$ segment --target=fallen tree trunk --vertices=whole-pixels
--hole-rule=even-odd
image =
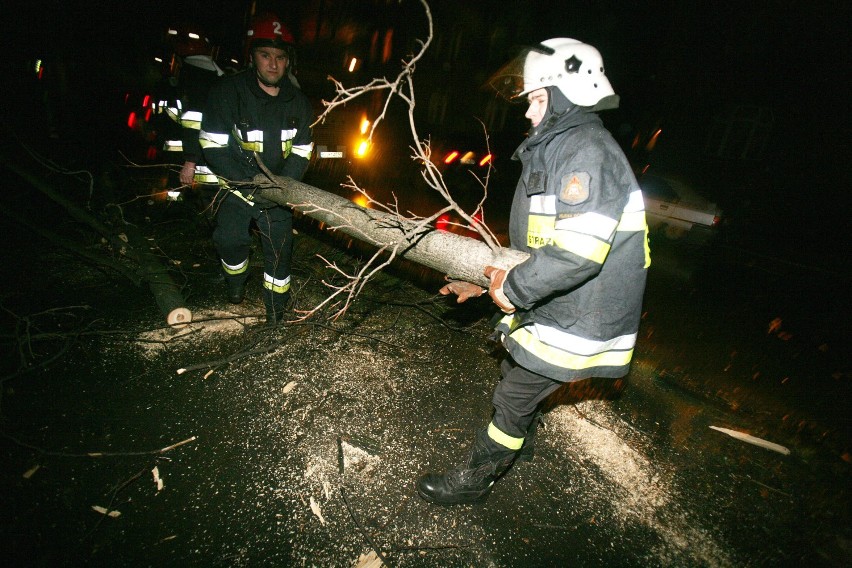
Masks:
[[[105,238],[116,251],[120,251],[139,266],[138,275],[126,269],[118,271],[127,276],[137,285],[143,280],[147,283],[157,304],[169,325],[178,325],[190,322],[192,317],[190,310],[184,307],[184,301],[179,287],[174,283],[161,260],[153,252],[136,227],[128,223],[124,223],[125,234],[128,238],[127,244],[112,230],[93,215],[82,209],[58,192],[52,186],[15,163],[6,163],[6,166],[64,209],[74,219],[87,225]],[[62,243],[65,247],[78,253],[83,249],[70,243]],[[114,269],[118,264],[111,260],[104,259],[101,264]],[[97,257],[91,254],[82,254],[88,261],[96,261]],[[47,238],[53,237],[45,231],[41,233]]]
[[[488,287],[488,280],[483,273],[485,267],[489,265],[504,268],[512,267],[529,257],[526,253],[506,248],[492,250],[484,243],[476,239],[437,230],[432,227],[420,227],[416,222],[401,218],[395,214],[364,208],[347,199],[286,177],[275,176],[269,177],[261,174],[255,177],[254,182],[261,187],[258,193],[261,197],[285,206],[326,224],[331,230],[338,231],[380,248],[395,248],[399,243],[398,255],[443,273],[451,278],[474,283],[484,287]]]

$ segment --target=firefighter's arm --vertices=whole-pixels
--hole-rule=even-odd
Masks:
[[[244,163],[239,160],[240,153],[235,151],[230,147],[232,143],[232,130],[237,122],[236,115],[238,108],[238,98],[233,88],[225,88],[221,84],[212,89],[204,109],[199,136],[199,140],[205,160],[212,171],[222,179],[230,181],[244,181],[252,179],[256,173],[249,163]]]
[[[313,149],[311,125],[315,118],[308,99],[299,91],[294,99],[294,103],[297,107],[294,122],[290,127],[295,129],[289,154],[285,160],[280,175],[286,176],[296,180],[302,179],[309,165]]]

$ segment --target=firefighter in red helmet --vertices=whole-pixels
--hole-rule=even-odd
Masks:
[[[212,84],[225,73],[215,61],[216,49],[201,29],[195,25],[176,28],[169,28],[167,32],[168,39],[173,45],[173,55],[170,64],[170,81],[174,83],[175,95],[168,103],[166,110],[169,117],[181,127],[179,138],[166,140],[164,151],[182,151],[184,160],[179,176],[180,182],[191,187],[195,182],[201,187],[215,186],[217,180],[206,164],[199,141],[199,131],[202,119],[203,107]],[[211,196],[206,195],[208,203]]]
[[[313,147],[311,128],[314,116],[309,99],[289,80],[285,80],[295,54],[293,36],[278,17],[268,14],[255,19],[248,30],[250,69],[221,79],[212,89],[204,110],[200,139],[208,164],[224,190],[216,204],[216,225],[213,236],[228,287],[228,300],[233,303],[243,302],[248,274],[252,226],[257,227],[264,255],[263,293],[268,324],[277,324],[282,320],[290,302],[290,268],[293,241],[292,212],[287,208],[258,197],[252,179],[261,172],[257,157],[276,175],[301,180],[308,166]]]

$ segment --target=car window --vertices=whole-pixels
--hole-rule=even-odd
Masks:
[[[644,194],[653,198],[668,201],[677,201],[678,195],[669,183],[665,179],[651,175],[647,175],[642,177],[639,181],[640,186]]]

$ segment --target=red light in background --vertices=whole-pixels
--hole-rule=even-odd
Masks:
[[[492,154],[488,154],[482,158],[479,162],[479,166],[483,166],[491,162],[492,158]]]
[[[137,119],[136,114],[135,112],[131,112],[128,117],[127,124],[128,127],[132,129],[136,126]]]
[[[145,95],[143,98],[142,105],[140,105],[144,108],[148,107],[150,103],[150,99],[151,99],[150,95]]]
[[[146,158],[149,160],[153,160],[156,158],[157,154],[157,148],[154,146],[148,146],[146,154]]]
[[[450,219],[448,214],[442,214],[436,219],[435,224],[436,229],[440,231],[447,231],[449,226],[449,221]]]
[[[153,113],[153,109],[149,107],[145,114],[145,122],[149,122],[151,117]]]
[[[459,155],[459,151],[452,151],[445,157],[444,162],[445,164],[449,164],[453,162]]]

